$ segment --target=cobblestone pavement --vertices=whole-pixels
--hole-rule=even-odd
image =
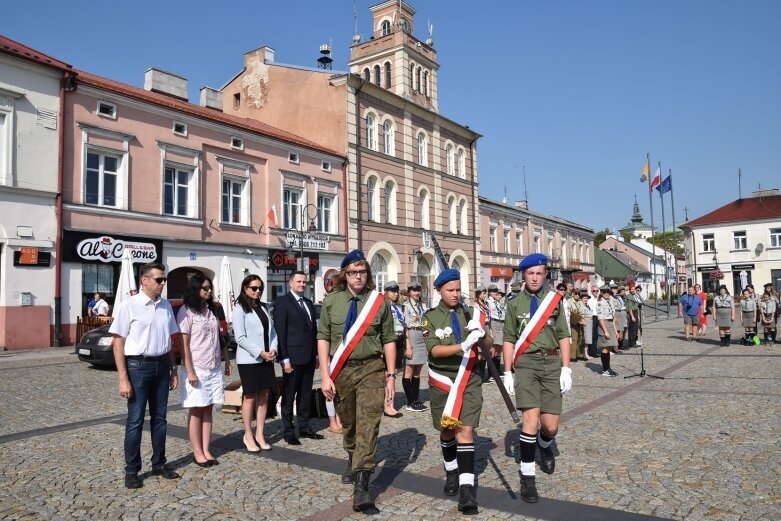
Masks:
[[[598,362],[574,364],[574,389],[565,397],[565,412],[559,436],[556,472],[549,476],[538,472],[539,504],[529,506],[518,499],[518,435],[494,384],[484,385],[485,405],[476,443],[480,509],[477,519],[592,519],[779,520],[781,516],[781,347],[720,347],[713,328],[698,344],[683,341],[681,321],[669,320],[645,325],[645,370],[666,379],[622,378],[641,369],[637,349],[612,357],[620,378],[602,378]],[[0,354],[0,519],[301,519],[321,521],[364,517],[351,511],[351,488],[338,481],[345,462],[340,437],[325,431],[327,420],[313,420],[313,425],[327,436],[323,441],[304,440],[299,448],[282,442],[279,420],[269,420],[266,428],[275,450],[260,456],[243,451],[239,415],[215,413],[214,451],[222,464],[206,470],[193,465],[186,430],[186,411],[178,407],[178,393],[171,393],[167,455],[183,479],[170,482],[145,474],[144,488],[133,492],[124,488],[122,445],[125,403],[118,395],[116,372],[79,363],[70,348]],[[429,413],[404,412],[403,418],[382,420],[378,469],[372,477],[381,519],[444,519],[459,516],[454,501],[442,495],[441,455]],[[151,454],[149,434],[144,433],[142,449],[146,472]],[[396,407],[404,405],[401,389]]]

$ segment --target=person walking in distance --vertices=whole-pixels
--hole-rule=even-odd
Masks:
[[[119,394],[127,400],[128,415],[125,430],[124,444],[125,466],[125,487],[133,489],[139,488],[143,485],[138,475],[142,465],[140,449],[142,431],[147,403],[149,408],[152,443],[152,474],[168,479],[178,479],[180,475],[166,464],[167,411],[169,391],[176,389],[179,383],[171,340],[171,336],[179,331],[170,303],[161,296],[166,281],[164,265],[157,263],[150,263],[140,266],[141,292],[120,304],[109,330],[114,337],[113,352],[119,378]]]
[[[570,341],[567,322],[560,292],[553,291],[544,285],[548,272],[548,259],[544,254],[535,253],[524,258],[519,265],[525,283],[525,289],[508,306],[504,332],[504,371],[503,384],[508,393],[516,396],[516,407],[522,411],[522,429],[520,433],[521,462],[519,472],[522,500],[533,504],[538,501],[535,473],[535,454],[538,447],[541,454],[540,469],[548,475],[555,471],[555,459],[551,446],[558,432],[562,405],[562,396],[572,388],[570,361]]]
[[[303,271],[293,271],[288,280],[289,291],[276,300],[273,312],[274,326],[277,334],[279,350],[279,361],[283,368],[281,413],[284,439],[289,445],[301,445],[299,438],[322,440],[324,436],[313,431],[310,425],[312,394],[312,386],[315,369],[317,327],[313,302],[305,296],[307,277]],[[293,420],[293,408],[294,402],[296,407],[296,421],[299,431],[297,436]]]
[[[405,349],[404,353],[405,363],[402,383],[407,402],[406,409],[415,412],[422,412],[429,409],[420,400],[419,396],[420,384],[420,375],[422,368],[426,361],[426,344],[422,322],[425,309],[421,302],[422,285],[418,282],[410,282],[408,289],[409,300],[403,306],[405,319],[407,325]]]
[[[342,476],[342,483],[353,483],[353,511],[376,511],[375,503],[369,493],[369,478],[376,465],[376,455],[380,423],[383,413],[384,401],[392,403],[395,395],[396,369],[392,362],[396,359],[396,337],[389,305],[376,290],[370,267],[362,251],[354,249],[343,258],[340,271],[334,278],[335,289],[324,298],[318,330],[318,350],[323,394],[329,399],[336,397],[335,405],[343,426],[343,446],[348,455],[347,469]]]

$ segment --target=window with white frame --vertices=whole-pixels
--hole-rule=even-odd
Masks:
[[[430,207],[429,209],[430,201],[429,192],[425,189],[420,191],[419,200],[419,204],[421,224],[421,229],[430,229],[429,221],[429,217]]]
[[[454,175],[454,153],[452,145],[448,144],[445,149],[446,161],[446,173],[449,175]]]
[[[374,71],[374,81],[375,85],[380,86],[381,84],[381,69],[379,65],[375,65],[373,69]]]
[[[516,231],[515,238],[516,236],[516,254],[519,255],[523,255],[523,249],[522,234],[520,231]]]
[[[781,228],[770,228],[770,238],[769,242],[770,246],[774,248],[781,247]]]
[[[333,195],[321,194],[317,194],[317,231],[324,233],[335,233],[335,226],[336,222],[335,215],[335,198]]]
[[[12,120],[5,112],[0,112],[0,184],[4,184],[7,176],[7,161],[10,155],[8,151],[10,150],[9,138],[11,134],[9,134],[9,129]]]
[[[497,226],[491,226],[489,236],[489,249],[492,253],[497,251]]]
[[[372,150],[377,150],[376,127],[376,117],[372,114],[368,114],[366,117],[366,147]]]
[[[112,119],[116,119],[117,115],[117,106],[111,103],[104,101],[98,101],[97,107],[96,111],[97,115],[108,118]]]
[[[460,148],[457,153],[456,169],[457,167],[458,176],[463,179],[465,178],[465,156],[464,149]]]
[[[414,90],[414,76],[415,66],[414,62],[410,64],[409,72],[410,84],[410,90]]]
[[[456,201],[454,196],[450,196],[447,201],[448,210],[449,232],[454,234],[457,233],[457,214]]]
[[[384,196],[385,222],[389,224],[396,224],[396,193],[395,183],[389,179],[384,186]]]
[[[388,119],[383,124],[383,147],[385,154],[391,155],[395,155],[394,130],[392,121]]]
[[[504,252],[507,253],[511,253],[510,244],[510,228],[505,226],[504,231],[503,237],[504,245]]]
[[[552,256],[553,250],[553,244],[554,240],[552,236],[549,236],[548,239],[546,255],[551,256]]]
[[[193,174],[193,170],[183,168],[169,164],[165,166],[163,177],[163,214],[170,215],[188,217],[194,217],[195,204],[193,204],[194,196],[190,188],[192,183]]]
[[[186,137],[188,133],[188,128],[186,123],[174,121],[173,123],[172,132],[176,135]]]
[[[376,288],[380,293],[384,292],[385,285],[388,281],[388,265],[386,259],[380,254],[376,252],[370,264],[371,270],[374,275],[375,279]]]
[[[467,205],[466,200],[462,200],[459,206],[458,216],[460,221],[460,233],[463,235],[467,235],[468,225],[468,218]]]
[[[385,84],[385,88],[391,88],[392,84],[391,73],[391,63],[389,62],[385,62],[384,64]]]
[[[303,191],[300,189],[284,187],[283,192],[283,228],[287,229],[291,228],[301,230],[301,212],[303,195]]]
[[[712,233],[710,234],[702,234],[702,252],[715,252],[715,237]]]
[[[229,224],[246,225],[248,221],[248,205],[246,189],[248,185],[247,180],[225,175],[223,175],[222,182],[222,222]]]
[[[747,238],[746,231],[734,231],[733,234],[733,250],[744,250],[748,249],[747,244]]]
[[[540,249],[541,240],[541,236],[535,233],[533,241],[534,243],[533,248],[533,252],[536,253],[542,253]]]
[[[120,167],[120,157],[95,151],[87,151],[85,178],[85,204],[92,205],[114,207],[119,206],[117,197]]]
[[[375,176],[370,176],[367,181],[367,219],[370,221],[377,221],[377,180]]]
[[[421,90],[421,68],[417,66],[415,73],[415,90],[417,90],[420,94]]]
[[[381,35],[384,36],[391,34],[391,22],[387,20],[384,20],[381,24]]]
[[[427,137],[424,131],[419,132],[417,137],[418,153],[418,164],[424,166],[428,166],[427,149]]]
[[[424,93],[427,98],[430,97],[429,79],[429,75],[428,71],[424,71],[423,75]]]
[[[230,141],[230,147],[236,150],[243,150],[244,148],[244,142],[242,138],[234,136],[231,136]]]

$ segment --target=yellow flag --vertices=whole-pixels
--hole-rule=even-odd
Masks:
[[[641,178],[641,182],[645,182],[648,181],[650,174],[650,162],[651,161],[647,160],[644,165]]]

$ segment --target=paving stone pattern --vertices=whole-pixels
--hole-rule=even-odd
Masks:
[[[494,383],[484,385],[485,406],[476,442],[479,512],[475,519],[586,519],[781,520],[781,347],[720,347],[713,328],[700,343],[684,342],[680,320],[665,320],[645,325],[645,369],[666,379],[622,378],[641,369],[637,349],[613,357],[612,365],[621,377],[603,378],[598,360],[573,364],[574,389],[566,396],[564,418],[556,443],[557,463],[554,475],[537,474],[540,503],[528,506],[518,498],[518,435]],[[241,417],[231,414],[215,413],[214,452],[222,464],[206,470],[193,465],[186,429],[187,412],[179,406],[178,392],[171,392],[167,452],[169,461],[183,475],[181,480],[167,481],[148,474],[151,450],[148,432],[143,436],[144,487],[133,491],[124,488],[122,443],[126,406],[118,395],[116,372],[79,363],[70,348],[2,354],[0,364],[0,519],[193,519],[302,520],[361,519],[351,508],[351,487],[339,483],[345,459],[340,436],[326,432],[327,420],[313,420],[313,426],[327,437],[321,441],[304,439],[298,448],[282,442],[279,419],[269,420],[265,429],[275,451],[256,456],[243,451]],[[405,411],[400,382],[396,404],[405,416],[382,420],[378,467],[372,487],[380,512],[375,519],[449,519],[459,516],[455,501],[442,495],[443,474],[437,435],[430,425],[430,414]],[[428,399],[428,388],[421,390],[422,399]]]

